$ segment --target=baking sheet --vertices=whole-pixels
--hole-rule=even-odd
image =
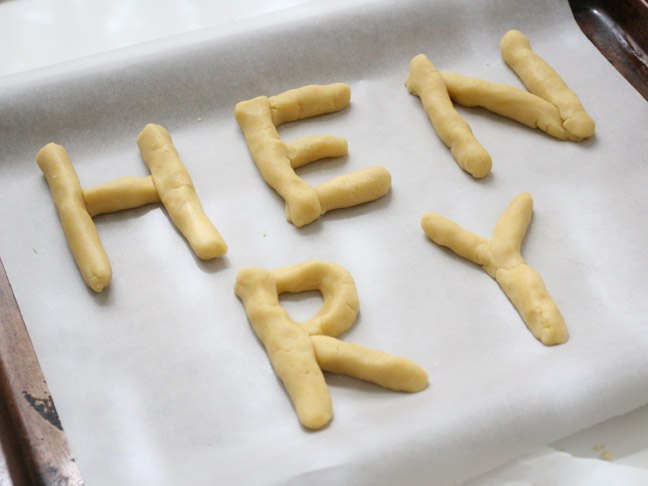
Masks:
[[[645,247],[646,168],[646,104],[578,30],[565,1],[546,0],[537,2],[372,2],[306,6],[218,30],[199,32],[0,80],[1,212],[0,252],[77,461],[87,484],[333,483],[390,484],[405,477],[413,484],[461,482],[536,447],[648,402],[648,338],[645,295],[648,257]],[[430,387],[419,394],[399,394],[345,377],[328,375],[335,415],[330,427],[315,433],[302,429],[232,289],[237,272],[245,266],[275,268],[313,258],[334,261],[352,272],[360,297],[361,315],[343,339],[414,359],[430,373]],[[66,146],[84,187],[131,175],[147,175],[134,139],[149,121],[168,127],[205,208],[231,249],[224,258],[206,263],[196,259],[163,210],[155,205],[95,219],[113,268],[112,286],[100,296],[86,288],[69,253],[46,184],[34,161],[38,149],[51,140]],[[522,87],[499,56],[499,39],[509,28],[518,28],[574,89],[597,124],[597,136],[581,144],[563,142],[478,109],[460,109],[493,159],[493,173],[480,182],[461,171],[435,134],[419,103],[403,86],[410,58],[423,51],[439,68]],[[328,132],[349,139],[349,156],[304,167],[299,173],[313,184],[378,163],[392,173],[392,192],[375,203],[330,213],[301,230],[285,222],[282,201],[260,179],[232,113],[236,102],[262,94],[270,95],[311,83],[341,82],[351,85],[352,105],[341,112],[280,127],[283,140]],[[531,336],[503,292],[480,268],[427,241],[418,223],[425,212],[433,210],[486,237],[502,210],[523,190],[534,195],[535,213],[522,250],[527,261],[539,271],[571,328],[568,344],[546,349]],[[320,302],[312,295],[282,299],[295,318],[306,318]]]

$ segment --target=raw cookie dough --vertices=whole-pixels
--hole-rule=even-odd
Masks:
[[[254,331],[263,344],[274,369],[281,380],[292,402],[301,423],[308,428],[317,429],[326,425],[331,419],[333,414],[331,398],[321,370],[316,360],[309,334],[294,321],[290,317],[283,307],[279,305],[276,279],[270,271],[258,268],[247,268],[240,271],[237,277],[235,288],[236,295],[242,300],[247,314]]]
[[[454,158],[461,167],[476,178],[483,178],[490,172],[492,165],[492,160],[489,154],[479,143],[474,136],[468,124],[454,108],[441,74],[425,55],[421,54],[412,59],[410,63],[410,71],[405,81],[405,85],[411,94],[419,96],[425,110],[433,125],[435,130],[444,143],[449,147]]]
[[[311,85],[289,90],[278,95],[269,97],[268,101],[270,106],[272,123],[276,128],[284,123],[320,115],[339,111],[347,106],[350,101],[350,87],[342,82],[328,85]]]
[[[325,371],[347,375],[377,384],[383,387],[397,391],[416,392],[423,390],[427,385],[427,374],[415,363],[408,359],[392,355],[356,344],[350,343],[326,336],[311,336],[316,358],[319,365]]]
[[[83,196],[88,212],[91,216],[140,207],[147,204],[154,203],[159,203],[160,199],[151,176],[144,177],[123,177],[112,182],[96,186],[89,188],[83,189]]]
[[[347,331],[355,321],[359,310],[359,303],[356,288],[352,277],[348,271],[339,265],[319,260],[309,260],[299,264],[276,269],[271,272],[275,280],[277,296],[284,293],[297,293],[306,291],[319,290],[325,302],[313,317],[298,324],[310,335],[325,335],[337,337]]]
[[[549,294],[539,274],[524,261],[520,252],[521,243],[530,222],[533,206],[532,197],[527,193],[522,193],[515,198],[497,222],[490,241],[466,230],[450,220],[431,212],[424,215],[421,222],[422,227],[427,236],[436,243],[449,248],[459,255],[481,266],[492,277],[496,280],[517,309],[533,335],[545,345],[561,344],[568,340],[568,332],[566,324],[559,310]]]
[[[323,214],[331,210],[350,207],[375,200],[386,194],[389,190],[391,186],[391,175],[387,170],[380,166],[374,166],[351,173],[339,176],[314,188],[319,199]]]
[[[348,144],[346,139],[329,135],[313,136],[305,137],[286,143],[290,164],[293,169],[306,165],[314,161],[326,158],[340,157],[346,155],[348,148]]]
[[[69,247],[86,284],[96,292],[100,292],[109,284],[112,274],[110,263],[101,242],[93,221],[86,208],[80,183],[69,156],[63,147],[53,143],[49,143],[40,150],[36,158],[38,164],[47,179],[55,206],[58,212]]]
[[[391,176],[385,168],[377,166],[338,178],[314,188],[295,173],[294,169],[323,157],[345,155],[347,148],[346,140],[335,137],[306,137],[286,144],[280,138],[276,127],[284,123],[318,115],[338,111],[348,105],[350,98],[350,88],[342,82],[325,86],[311,85],[289,91],[269,98],[262,96],[238,103],[235,108],[235,116],[244,134],[250,153],[264,180],[285,200],[287,220],[300,227],[312,222],[329,210],[351,206],[374,200],[387,193],[391,185]]]
[[[150,170],[153,182],[161,200],[174,224],[185,237],[196,255],[202,259],[210,259],[222,256],[227,252],[227,245],[213,224],[205,214],[190,177],[173,145],[169,132],[162,125],[148,124],[138,136],[137,141],[144,161]]]
[[[540,97],[518,88],[501,83],[495,83],[450,72],[440,72],[444,81],[450,98],[458,104],[469,107],[479,106],[519,122],[531,128],[538,128],[550,135],[562,140],[580,140],[567,132],[563,127],[563,123],[557,107]]]
[[[510,30],[503,37],[500,43],[500,48],[503,59],[515,72],[529,90],[557,107],[560,113],[565,130],[575,138],[580,139],[591,137],[595,131],[595,123],[586,112],[576,94],[569,88],[561,77],[540,57],[532,51],[528,40],[519,30]]]
[[[330,395],[321,370],[347,374],[396,390],[414,392],[424,389],[427,385],[427,373],[412,361],[335,339],[352,325],[359,311],[358,297],[352,277],[345,269],[332,263],[316,260],[310,260],[303,263],[270,271],[258,268],[245,268],[239,272],[234,289],[236,294],[242,301],[251,325],[264,346],[275,371],[283,383],[302,425],[311,429],[323,428],[332,418],[333,413]],[[312,319],[301,322],[294,321],[279,303],[278,295],[285,292],[298,292],[317,289],[322,293],[324,304]]]
[[[179,158],[166,129],[158,125],[148,124],[140,134],[137,140],[144,160],[153,175],[145,177],[124,177],[111,182],[82,190],[78,177],[64,148],[53,143],[48,144],[40,150],[37,156],[37,162],[47,179],[55,205],[59,213],[68,244],[85,281],[95,292],[100,292],[109,284],[112,275],[111,268],[92,219],[96,215],[139,207],[148,203],[162,202],[175,225],[186,238],[198,257],[208,259],[226,254],[227,246],[214,226],[204,213],[188,173]]]

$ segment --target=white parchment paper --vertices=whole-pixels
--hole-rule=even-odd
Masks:
[[[648,483],[648,471],[644,469],[610,462],[598,459],[574,457],[564,452],[560,452],[548,447],[543,447],[536,452],[505,465],[466,483],[465,486],[532,486],[537,485],[568,486],[643,486]]]
[[[219,30],[207,30],[0,80],[0,252],[77,461],[88,484],[456,484],[549,442],[648,402],[648,367],[646,209],[648,105],[583,36],[564,1],[464,1],[331,3],[290,10]],[[361,316],[343,339],[413,359],[429,371],[430,387],[418,394],[400,394],[345,377],[328,375],[336,417],[319,433],[303,430],[232,288],[239,269],[248,266],[275,268],[313,258],[334,261],[352,272],[360,296]],[[157,204],[95,219],[114,272],[111,286],[99,296],[86,288],[70,254],[45,181],[34,156],[50,140],[66,147],[84,187],[147,173],[134,139],[149,121],[167,126],[205,208],[231,249],[223,259],[199,261]],[[499,56],[499,39],[510,28],[518,28],[577,93],[597,125],[597,136],[580,144],[563,142],[479,109],[459,109],[493,158],[493,173],[479,182],[460,170],[435,133],[419,102],[403,85],[411,57],[425,52],[438,68],[522,87]],[[378,163],[392,173],[392,190],[386,197],[364,206],[332,212],[301,230],[285,222],[283,202],[261,179],[232,113],[236,102],[309,84],[347,82],[352,89],[352,105],[338,113],[280,127],[283,140],[328,133],[348,138],[349,155],[299,170],[313,185]],[[487,238],[507,204],[523,190],[532,193],[536,209],[522,251],[527,261],[539,271],[570,327],[570,342],[550,349],[534,339],[498,285],[479,268],[428,241],[418,223],[425,212],[434,211]],[[321,302],[311,295],[282,299],[296,318],[306,318]]]

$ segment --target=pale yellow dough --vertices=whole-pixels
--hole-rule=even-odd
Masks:
[[[49,143],[40,150],[36,158],[38,164],[47,179],[55,206],[59,214],[69,247],[86,284],[96,292],[101,292],[110,282],[112,275],[111,267],[93,221],[86,208],[80,183],[77,175],[67,153],[63,147],[53,143]]]
[[[336,337],[347,331],[353,324],[359,311],[359,303],[356,288],[352,277],[348,271],[339,265],[319,260],[309,260],[299,264],[276,269],[271,272],[275,280],[277,294],[290,293],[297,293],[306,291],[319,290],[325,302],[313,317],[298,324],[310,335],[327,335]]]
[[[441,139],[449,148],[454,158],[461,168],[477,178],[483,178],[490,172],[492,165],[492,158],[476,139],[469,125],[454,108],[443,78],[436,68],[425,55],[421,54],[411,60],[409,74],[405,80],[405,84],[410,93],[418,96],[435,130]]]
[[[123,177],[112,182],[88,188],[83,189],[83,196],[88,211],[91,216],[140,207],[147,204],[160,202],[160,198],[150,175],[145,177]]]
[[[167,130],[163,126],[148,124],[140,134],[137,140],[142,156],[152,175],[145,177],[123,177],[109,183],[82,189],[74,168],[64,148],[53,143],[48,144],[40,150],[36,161],[46,177],[72,253],[86,283],[98,293],[109,284],[112,275],[110,265],[91,217],[101,214],[134,208],[151,203],[162,202],[175,225],[185,237],[198,257],[208,259],[224,255],[228,247],[214,226],[204,213],[190,177],[180,160]]]
[[[369,381],[394,390],[414,392],[424,389],[427,385],[427,375],[424,370],[410,360],[335,339],[352,325],[359,311],[358,297],[352,277],[343,267],[327,262],[316,260],[310,260],[300,264],[281,268],[271,271],[258,268],[245,268],[239,272],[234,289],[236,294],[242,301],[251,325],[264,346],[275,371],[284,385],[302,425],[311,429],[321,429],[332,419],[333,413],[330,395],[321,370],[345,374]],[[279,303],[278,295],[285,292],[300,292],[309,290],[319,290],[322,294],[324,304],[312,319],[301,322],[294,321]]]
[[[137,141],[144,161],[150,170],[153,182],[158,194],[170,217],[179,230],[183,234],[198,257],[202,259],[210,259],[222,256],[227,252],[227,245],[213,224],[205,214],[190,177],[180,159],[167,130],[160,125],[148,124],[138,136]]]
[[[595,131],[595,123],[585,110],[576,94],[572,91],[554,69],[539,56],[533,52],[526,36],[517,30],[510,30],[503,37],[500,43],[500,48],[503,59],[515,72],[530,91],[556,106],[560,113],[565,130],[576,139],[584,139],[592,136]]]
[[[349,104],[350,88],[342,83],[323,86],[311,85],[291,90],[270,98],[263,96],[238,103],[235,108],[235,116],[244,134],[250,153],[264,180],[285,200],[287,220],[300,227],[313,222],[329,210],[347,207],[375,200],[388,192],[391,185],[391,176],[387,170],[379,166],[340,177],[314,188],[295,173],[294,169],[324,157],[338,157],[347,154],[347,140],[331,136],[307,137],[286,143],[281,140],[276,127],[284,123],[318,115],[339,111]]]
[[[286,143],[288,152],[288,156],[292,168],[298,168],[318,160],[331,157],[341,157],[347,154],[348,146],[346,139],[329,135],[313,136],[305,137]]]
[[[568,340],[567,326],[558,308],[548,292],[540,275],[523,260],[520,251],[521,244],[531,219],[533,204],[531,196],[527,193],[522,193],[515,198],[497,222],[490,241],[466,230],[450,220],[431,212],[424,215],[421,222],[422,227],[427,236],[436,243],[449,248],[459,255],[483,267],[486,272],[497,281],[518,311],[534,336],[546,345],[562,344]]]
[[[386,388],[398,391],[417,392],[426,388],[428,380],[427,375],[420,366],[408,359],[396,356],[359,345],[350,343],[326,336],[311,336],[316,358],[321,369],[331,372],[350,376],[374,383]]]
[[[518,88],[501,83],[495,83],[450,72],[440,72],[444,81],[450,98],[458,104],[469,107],[479,106],[519,122],[531,128],[538,128],[550,135],[562,140],[580,140],[568,133],[563,127],[563,123],[558,110],[555,106],[538,96]]]
[[[234,291],[242,301],[251,324],[256,334],[263,344],[274,369],[281,380],[292,402],[300,422],[307,428],[317,429],[326,425],[331,419],[333,415],[331,398],[321,370],[316,361],[313,346],[308,333],[292,319],[279,303],[276,280],[272,272],[258,268],[245,268],[238,273]]]
[[[315,187],[322,209],[322,214],[334,209],[345,208],[354,206],[380,198],[388,192],[391,186],[391,175],[383,166],[373,166],[352,173],[339,176],[329,181]]]
[[[350,101],[350,87],[342,82],[328,85],[311,85],[289,90],[283,93],[268,98],[271,111],[271,118],[275,128],[284,123],[329,113],[337,112],[346,107]]]

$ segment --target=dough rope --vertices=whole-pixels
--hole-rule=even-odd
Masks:
[[[502,38],[500,44],[501,55],[505,61],[519,77],[530,92],[546,100],[558,108],[565,130],[576,139],[584,139],[592,136],[595,131],[595,123],[585,110],[576,94],[572,91],[554,69],[539,56],[533,52],[526,36],[517,30],[510,30]]]
[[[337,337],[347,331],[355,321],[359,310],[359,303],[356,288],[352,277],[348,271],[339,265],[319,260],[309,260],[299,264],[276,269],[271,272],[275,280],[277,294],[290,293],[318,290],[322,295],[324,303],[313,317],[298,324],[310,335],[325,335]]]
[[[340,177],[314,188],[295,173],[294,169],[324,157],[338,157],[347,154],[347,140],[331,136],[307,137],[286,143],[281,140],[276,128],[284,123],[341,110],[348,105],[350,98],[350,88],[342,83],[323,86],[311,85],[291,90],[270,98],[263,96],[238,103],[235,108],[235,116],[244,134],[251,155],[264,180],[285,200],[287,220],[300,227],[313,222],[329,210],[353,206],[374,200],[386,194],[391,186],[391,176],[384,167],[377,166]]]
[[[137,141],[143,159],[150,170],[153,182],[161,200],[174,224],[187,240],[194,252],[199,258],[207,260],[222,256],[227,252],[227,245],[213,224],[205,214],[188,172],[181,161],[171,139],[169,132],[162,125],[148,124],[138,136]]]
[[[77,174],[67,153],[63,147],[53,143],[48,143],[38,153],[36,159],[39,166],[46,177],[55,206],[58,212],[69,247],[85,282],[94,292],[100,292],[110,283],[112,272],[110,264],[93,221],[86,208],[80,183]]]
[[[447,247],[459,255],[481,266],[492,277],[497,281],[518,311],[533,335],[545,345],[561,344],[568,340],[568,332],[566,324],[559,310],[549,294],[539,274],[523,260],[520,250],[521,244],[531,219],[533,204],[531,196],[527,193],[522,193],[513,200],[497,222],[490,241],[466,230],[450,220],[431,212],[424,215],[420,223],[426,235],[437,244]]]
[[[387,388],[400,391],[417,392],[427,387],[427,375],[422,368],[410,360],[335,339],[354,323],[359,311],[359,302],[352,276],[341,266],[318,260],[309,260],[296,265],[281,268],[271,271],[259,268],[245,268],[239,272],[234,289],[236,294],[241,300],[253,329],[263,344],[275,371],[283,383],[302,425],[311,429],[320,429],[331,421],[333,414],[332,403],[322,370],[345,374],[378,384]],[[285,292],[299,292],[319,289],[325,302],[314,317],[302,322],[294,321],[279,303],[278,295]]]
[[[329,135],[313,136],[300,138],[290,142],[286,143],[290,164],[293,169],[301,167],[320,159],[341,157],[347,154],[348,146],[346,139]]]
[[[483,178],[490,172],[492,165],[492,158],[476,139],[469,125],[454,108],[443,78],[436,68],[425,55],[421,54],[411,60],[409,74],[405,81],[405,85],[411,94],[418,96],[421,100],[423,107],[439,137],[449,148],[454,158],[461,168],[477,178]]]
[[[277,127],[284,123],[320,115],[340,111],[350,103],[350,87],[342,82],[328,85],[311,85],[289,90],[283,93],[268,98],[273,126]]]
[[[83,196],[88,213],[92,216],[140,207],[147,204],[156,203],[160,203],[160,198],[151,176],[144,177],[123,177],[112,182],[88,188],[83,189]]]
[[[409,392],[419,392],[427,386],[427,375],[414,361],[352,343],[345,342],[328,336],[316,335],[311,337],[315,352],[316,359],[322,370],[345,375],[371,382],[391,390]]]
[[[538,128],[545,132],[549,135],[562,140],[580,140],[567,132],[563,127],[563,122],[556,107],[542,98],[521,89],[501,83],[495,83],[450,72],[440,72],[444,81],[449,95],[452,101],[467,107],[478,106],[521,123],[532,128]]]

